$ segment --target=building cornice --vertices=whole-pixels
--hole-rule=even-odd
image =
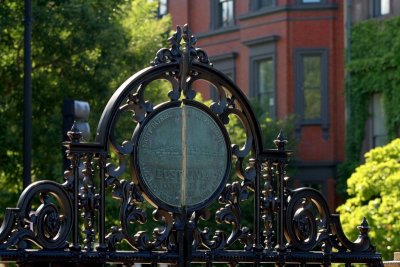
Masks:
[[[237,57],[238,53],[234,51],[232,52],[230,52],[222,54],[218,54],[213,56],[209,56],[209,57],[212,62],[226,60],[235,59]]]
[[[222,28],[215,30],[211,30],[207,32],[197,34],[197,36],[195,36],[199,39],[205,38],[217,35],[224,34],[232,32],[239,31],[240,29],[241,28],[237,25],[233,25],[235,26],[231,26]]]
[[[271,36],[267,36],[254,39],[249,40],[242,42],[245,46],[254,46],[263,44],[273,42],[275,42],[279,40],[279,36],[277,35],[269,35]]]
[[[288,5],[278,6],[271,8],[262,9],[257,11],[251,12],[241,15],[236,18],[239,20],[245,20],[276,13],[284,12],[303,11],[312,11],[329,10],[333,10],[338,8],[338,4],[297,4],[295,5]]]

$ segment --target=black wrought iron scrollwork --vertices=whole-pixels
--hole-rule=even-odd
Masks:
[[[156,209],[153,213],[153,218],[157,221],[162,221],[164,226],[154,229],[153,234],[153,239],[151,239],[146,231],[140,231],[134,234],[129,231],[129,224],[136,223],[144,224],[147,220],[147,214],[137,206],[144,201],[140,188],[132,182],[124,181],[119,182],[119,180],[112,177],[108,179],[107,185],[113,188],[113,197],[121,200],[120,216],[121,228],[113,227],[107,237],[108,248],[113,251],[116,250],[116,245],[124,239],[135,249],[142,251],[147,251],[155,249],[155,248],[168,247],[167,243],[173,227],[173,219],[171,214],[160,209]]]
[[[268,262],[282,267],[287,263],[305,266],[310,263],[328,266],[333,262],[353,263],[359,262],[381,267],[381,256],[371,244],[368,234],[369,226],[365,219],[358,228],[360,235],[353,243],[344,235],[338,215],[332,215],[322,194],[314,189],[306,188],[291,190],[287,184],[286,169],[291,152],[286,149],[287,141],[281,132],[274,141],[276,149],[264,149],[257,121],[249,103],[242,92],[229,78],[213,68],[206,53],[201,49],[195,47],[196,39],[186,24],[178,29],[169,40],[170,47],[159,50],[151,66],[130,77],[112,96],[101,117],[94,142],[82,142],[80,130],[74,125],[68,133],[70,140],[64,143],[71,166],[64,174],[65,183],[61,184],[50,181],[35,182],[23,191],[16,207],[7,209],[0,231],[0,256],[4,259],[25,262],[33,260],[41,261],[100,263],[171,263],[184,267],[191,261],[211,266],[215,263],[227,263],[231,266],[252,262],[256,267]],[[235,167],[231,177],[226,176],[216,192],[200,205],[190,209],[184,204],[176,209],[170,209],[154,202],[139,176],[137,158],[139,133],[154,116],[158,112],[171,107],[181,107],[189,103],[203,110],[219,126],[226,145],[227,157],[220,158]],[[155,80],[165,80],[170,89],[166,94],[168,101],[164,103],[154,103],[145,97]],[[119,201],[119,221],[107,230],[106,223],[106,191],[111,189],[113,198]],[[204,82],[215,88],[217,95],[212,104],[197,103],[195,96]],[[242,146],[229,141],[229,133],[223,128],[231,124],[234,116],[245,135]],[[243,203],[250,203],[253,214],[252,222],[244,223]],[[131,129],[130,137],[118,141],[120,121]],[[158,226],[148,231],[139,231],[138,224],[146,224],[152,219]],[[126,251],[119,250],[119,245],[123,240],[131,247]],[[127,114],[132,118],[128,123],[124,119]],[[242,250],[236,249],[239,242],[244,246]],[[209,203],[217,199],[219,203],[213,206]],[[187,163],[182,158],[182,167]],[[203,227],[204,220],[209,227]],[[173,173],[181,174],[179,169]]]
[[[197,40],[192,34],[188,25],[184,25],[183,27],[179,26],[176,27],[176,32],[168,40],[170,44],[171,48],[163,48],[158,51],[156,56],[152,64],[153,66],[158,65],[164,63],[175,62],[179,62],[182,58],[181,41],[184,40],[190,56],[190,61],[197,61],[204,64],[210,64],[208,57],[205,51],[199,48],[195,47]]]
[[[154,60],[151,65],[156,65],[164,63],[173,62],[175,62],[179,60],[181,56],[180,49],[180,45],[182,38],[182,28],[179,26],[176,27],[176,32],[168,40],[170,44],[171,48],[163,48],[158,51]]]
[[[86,237],[84,238],[85,247],[84,247],[86,251],[91,251],[93,248],[93,243],[95,240],[95,236],[96,232],[94,227],[95,223],[96,210],[98,209],[98,198],[95,193],[94,176],[94,169],[92,164],[93,156],[92,154],[86,154],[84,161],[84,167],[83,173],[84,177],[82,181],[82,185],[81,190],[79,197],[80,201],[80,207],[82,211],[82,215],[84,224],[84,233]]]
[[[215,234],[211,234],[208,228],[197,231],[197,236],[200,238],[203,245],[211,249],[220,249],[230,247],[237,239],[244,244],[247,250],[251,249],[253,243],[254,237],[248,227],[242,225],[241,214],[241,202],[246,201],[251,193],[249,191],[254,190],[254,180],[256,176],[255,168],[251,167],[247,158],[255,146],[254,137],[254,132],[249,121],[249,118],[246,113],[246,108],[241,102],[237,101],[232,88],[228,83],[224,83],[215,76],[205,72],[196,68],[196,76],[192,76],[189,82],[189,87],[199,80],[204,80],[208,82],[216,88],[218,92],[218,101],[211,104],[210,108],[220,119],[223,124],[230,124],[229,115],[236,116],[243,127],[246,137],[243,148],[236,144],[232,144],[232,154],[235,158],[236,176],[240,179],[227,185],[220,196],[219,200],[223,207],[218,210],[215,216],[217,222],[231,225],[232,229],[229,236],[220,230],[216,230]]]
[[[359,235],[357,239],[353,242],[348,239],[344,233],[341,226],[339,215],[333,213],[330,218],[331,218],[332,235],[330,237],[330,241],[333,247],[343,252],[350,251],[362,252],[363,251],[375,252],[376,250],[372,244],[368,234],[370,228],[367,221],[365,217],[361,223],[357,228],[359,231]]]
[[[308,251],[316,248],[316,246],[327,240],[330,229],[330,215],[328,206],[322,195],[316,190],[309,188],[302,188],[293,191],[290,195],[290,199],[287,207],[286,216],[286,229],[285,234],[290,245],[299,250]]]
[[[2,243],[0,246],[2,249],[14,246],[21,248],[26,248],[29,241],[43,248],[50,249],[63,249],[68,245],[68,241],[72,226],[73,221],[72,204],[69,195],[61,185],[51,181],[40,181],[32,184],[25,189],[22,194],[15,209],[8,209],[0,231],[0,240]],[[37,208],[33,208],[39,203],[34,203],[36,197],[39,197],[40,204]]]
[[[273,162],[269,161],[262,166],[262,170],[263,178],[265,182],[262,192],[261,201],[262,219],[264,223],[264,229],[263,234],[265,238],[265,248],[268,250],[272,250],[275,245],[274,241],[275,235],[274,225],[275,221],[274,218],[277,211],[277,202],[275,189],[274,183],[276,182],[273,180],[274,174],[274,169]]]
[[[157,76],[151,75],[151,79],[164,79],[170,82],[172,89],[168,95],[172,101],[178,101],[181,91],[186,98],[193,99],[195,94],[194,82],[198,80],[207,80],[211,83],[215,83],[219,90],[220,100],[217,104],[212,104],[211,109],[222,118],[223,123],[229,123],[228,116],[231,114],[238,117],[242,124],[247,136],[244,147],[233,145],[232,154],[237,158],[236,167],[238,176],[244,181],[233,182],[233,192],[232,185],[227,186],[220,201],[228,207],[221,208],[217,216],[218,222],[232,224],[232,231],[229,238],[224,237],[221,231],[217,230],[213,244],[208,243],[207,247],[221,247],[232,244],[236,239],[244,242],[248,250],[251,246],[252,235],[246,226],[241,225],[241,219],[240,202],[247,199],[254,185],[255,170],[248,167],[248,163],[244,159],[250,152],[254,144],[253,135],[248,116],[244,114],[246,109],[233,95],[229,84],[222,85],[216,75],[210,75],[193,66],[195,62],[210,65],[208,58],[205,52],[195,47],[196,39],[187,26],[178,28],[176,33],[169,40],[172,48],[163,49],[158,52],[153,64],[157,67],[165,63],[177,63],[180,67],[180,72],[160,72]],[[113,120],[110,143],[116,152],[119,159],[118,165],[109,165],[107,171],[112,179],[118,179],[125,170],[125,155],[129,155],[133,149],[132,142],[126,141],[121,145],[114,139],[115,122],[123,112],[132,112],[134,121],[140,124],[148,113],[152,112],[152,105],[144,99],[144,93],[150,80],[144,78],[136,88],[132,87],[126,98],[126,103],[120,106]],[[137,241],[142,239],[140,249],[149,249],[152,245],[143,245],[150,240],[144,232],[136,236],[136,241],[132,239],[129,243],[133,246],[138,245]],[[120,236],[114,228],[114,234],[112,240],[117,240],[116,236]],[[203,230],[201,236],[205,237],[208,230]],[[223,246],[221,240],[225,240]]]
[[[252,245],[253,238],[252,234],[249,229],[241,224],[241,213],[240,202],[248,199],[249,193],[248,191],[249,181],[245,182],[241,182],[237,181],[227,185],[218,201],[225,206],[219,209],[216,214],[216,221],[220,223],[226,223],[232,225],[232,230],[230,235],[226,241],[226,246],[230,245],[237,240],[240,240],[245,246],[246,250],[250,249]],[[217,237],[222,234],[216,234]]]
[[[135,246],[141,251],[149,251],[154,249],[158,249],[165,248],[171,249],[172,245],[168,243],[171,232],[173,228],[173,224],[174,220],[170,213],[166,211],[160,209],[156,209],[153,213],[153,217],[155,221],[162,221],[164,225],[161,227],[153,229],[153,239],[150,239],[148,234],[144,231],[140,231],[135,234],[134,238],[134,242]]]
[[[122,239],[126,239],[132,247],[136,248],[136,242],[133,237],[129,232],[128,228],[130,223],[138,222],[141,223],[145,223],[147,219],[147,215],[144,211],[137,207],[138,203],[140,203],[144,201],[143,197],[139,188],[132,182],[124,180],[120,182],[117,178],[113,177],[109,177],[107,180],[107,186],[112,188],[113,192],[112,193],[114,198],[121,200],[120,214],[121,228],[115,227],[114,226],[112,230],[106,238],[107,240],[109,249],[114,250],[116,249],[116,243],[121,241]]]
[[[375,249],[371,244],[368,235],[369,227],[365,217],[359,228],[360,234],[356,241],[352,242],[345,236],[341,227],[339,216],[330,214],[328,206],[323,196],[316,190],[309,188],[301,188],[293,191],[290,195],[290,198],[287,209],[286,222],[287,222],[285,234],[290,246],[297,250],[308,251],[315,249],[322,246],[326,252],[332,252],[333,248],[343,252],[350,251],[374,251]]]

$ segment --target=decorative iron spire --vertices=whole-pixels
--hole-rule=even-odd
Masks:
[[[285,147],[288,142],[288,141],[284,135],[282,130],[281,129],[277,137],[274,141],[274,143],[278,149],[279,150],[285,150]]]
[[[360,235],[361,235],[365,237],[368,237],[368,233],[370,229],[370,227],[369,227],[367,219],[364,216],[362,223],[358,226],[357,227],[358,231],[359,229]]]
[[[195,47],[197,40],[192,34],[191,30],[187,24],[183,26],[177,26],[176,31],[168,40],[171,48],[163,48],[158,51],[155,58],[150,64],[154,66],[165,63],[177,62],[178,63],[182,60],[183,56],[183,50],[187,49],[189,56],[189,61],[190,63],[195,61],[201,63],[211,65],[211,64],[205,51],[199,48]],[[185,45],[183,49],[181,47],[181,43],[183,39]]]
[[[71,130],[67,132],[67,136],[68,136],[72,143],[79,143],[82,139],[82,133],[78,127],[76,121],[74,121],[73,126],[72,124]]]

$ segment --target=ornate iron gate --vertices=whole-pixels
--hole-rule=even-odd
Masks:
[[[71,166],[65,173],[65,182],[61,184],[51,181],[37,181],[24,190],[15,208],[8,208],[0,232],[0,256],[3,261],[13,261],[27,265],[48,262],[59,264],[149,263],[154,266],[158,263],[168,263],[185,266],[198,262],[210,266],[221,263],[235,266],[240,263],[249,263],[256,267],[269,262],[277,266],[317,264],[327,266],[333,263],[364,263],[374,266],[382,266],[381,257],[370,243],[367,223],[365,219],[358,228],[360,237],[354,242],[349,241],[343,233],[338,215],[331,214],[324,198],[318,191],[310,188],[288,189],[285,170],[290,152],[284,148],[287,142],[280,133],[275,141],[276,149],[264,149],[257,121],[244,94],[230,79],[212,67],[205,52],[194,47],[196,41],[187,26],[179,27],[169,41],[172,47],[159,50],[151,66],[135,74],[119,87],[107,104],[99,123],[95,142],[83,142],[78,128],[74,127],[67,133],[71,140],[65,143]],[[169,84],[168,101],[155,106],[148,99],[147,94],[156,80],[164,80]],[[232,143],[226,127],[235,116],[246,135],[243,147]],[[208,106],[195,100],[196,86],[206,86],[215,87],[217,100]],[[115,226],[106,220],[106,199],[108,205],[114,201],[118,205],[119,215]],[[140,225],[150,222],[147,212],[152,207],[154,221],[160,225],[151,234],[140,230]],[[132,126],[133,136],[126,140],[118,135],[118,129]],[[243,208],[252,209],[252,222],[244,221]],[[122,119],[127,113],[132,115],[133,122]],[[117,200],[107,199],[109,193]],[[233,168],[236,175],[230,175]]]

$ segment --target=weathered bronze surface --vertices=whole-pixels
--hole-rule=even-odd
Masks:
[[[153,195],[163,202],[174,207],[192,206],[205,202],[217,191],[224,179],[228,170],[228,148],[221,128],[211,116],[197,107],[184,105],[180,107],[173,107],[156,114],[146,125],[140,135],[138,142],[138,166],[140,170],[142,180]]]

